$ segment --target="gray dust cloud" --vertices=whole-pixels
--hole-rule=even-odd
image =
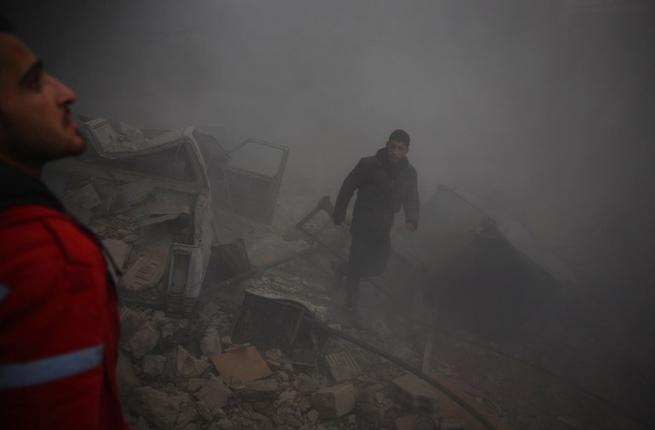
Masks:
[[[467,201],[460,211],[477,211],[495,222],[502,245],[483,243],[460,254],[458,270],[469,275],[448,277],[458,291],[431,308],[416,297],[397,312],[425,316],[437,326],[448,326],[452,337],[434,333],[432,374],[472,393],[480,412],[516,429],[646,428],[655,426],[655,366],[655,199],[655,3],[648,0],[434,0],[388,1],[141,0],[135,1],[25,1],[1,7],[51,72],[77,91],[76,113],[148,129],[173,129],[190,126],[210,131],[226,150],[251,137],[289,147],[289,154],[272,225],[230,220],[253,254],[262,254],[267,232],[282,236],[325,194],[334,199],[345,176],[360,159],[383,147],[392,129],[403,128],[412,136],[408,158],[417,170],[423,211],[418,232],[391,235],[398,253],[427,242],[444,221],[443,203]],[[199,336],[195,346],[162,334],[148,353],[123,352],[139,380],[124,390],[132,425],[147,428],[199,428],[449,428],[436,413],[413,412],[396,398],[398,368],[387,369],[360,350],[351,353],[364,375],[354,379],[357,401],[353,411],[327,419],[308,384],[327,391],[331,384],[321,365],[304,371],[275,355],[276,348],[259,348],[273,370],[278,386],[271,396],[234,387],[221,412],[202,413],[168,420],[143,412],[149,400],[145,385],[160,389],[167,375],[151,368],[157,360],[178,362],[178,373],[200,379],[217,370],[180,372],[180,353],[207,359],[196,345],[210,324],[225,338],[239,314],[240,300],[181,319],[147,308],[130,309],[132,322],[145,318]],[[378,308],[369,319],[373,332],[402,341],[379,340],[386,350],[418,365],[426,355],[425,328],[402,329],[388,316],[395,312],[372,288],[363,297]],[[269,288],[308,288],[327,275],[333,255],[316,256],[313,270],[295,261],[245,282]],[[494,296],[508,280],[485,271],[491,260],[505,273],[529,273],[531,288],[520,291],[521,300],[496,306]],[[295,405],[294,420],[271,415],[260,403],[288,404],[289,392],[315,400],[307,409]],[[366,409],[369,379],[380,384],[395,382]],[[430,417],[432,427],[401,427],[397,419],[407,416]],[[393,281],[408,270],[398,262],[381,282],[402,287],[404,281]],[[429,267],[433,253],[424,255],[403,260]],[[469,428],[482,428],[464,411],[459,416]],[[178,391],[200,396],[171,375]],[[547,281],[533,279],[537,265]],[[217,339],[221,351],[234,340]],[[498,354],[474,345],[491,345]]]

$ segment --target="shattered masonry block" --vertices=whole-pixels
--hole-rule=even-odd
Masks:
[[[312,404],[322,417],[329,418],[341,417],[348,414],[353,410],[355,403],[355,389],[352,383],[341,384],[319,390],[312,395],[311,400]]]
[[[154,328],[150,322],[144,322],[127,340],[127,342],[130,350],[135,358],[141,358],[151,351],[158,343],[160,339],[160,334],[158,330]]]
[[[154,424],[159,428],[172,428],[175,423],[180,410],[180,404],[176,399],[172,398],[166,393],[148,386],[144,387],[140,387],[135,390],[135,396],[134,401],[129,404],[130,409],[142,416]]]
[[[275,379],[267,379],[248,382],[241,386],[234,388],[238,393],[239,397],[245,400],[253,402],[264,401],[270,401],[275,400],[278,396],[279,385]]]
[[[143,364],[142,369],[144,374],[149,377],[161,377],[164,373],[167,360],[165,356],[159,355],[147,355],[142,359]]]
[[[406,415],[398,418],[394,422],[396,430],[414,430],[416,426],[417,420],[417,415]]]
[[[120,281],[119,286],[132,292],[137,292],[153,288],[159,283],[163,276],[167,267],[169,256],[167,250],[156,248],[151,248],[147,255],[140,256],[137,260],[127,271]]]
[[[465,422],[461,419],[457,418],[439,418],[437,424],[437,428],[440,430],[466,430],[466,426]]]
[[[176,369],[179,375],[183,377],[196,377],[202,375],[210,365],[207,361],[197,359],[190,354],[182,345],[178,345],[176,356]]]
[[[104,247],[107,251],[118,267],[120,269],[122,269],[129,254],[131,250],[132,246],[124,241],[116,239],[103,239],[102,243]]]
[[[226,405],[231,394],[231,390],[218,378],[212,378],[203,385],[201,389],[194,394],[196,398],[200,401],[207,407],[209,411],[213,411]]]
[[[139,386],[141,383],[137,375],[133,364],[129,356],[121,351],[118,351],[118,358],[116,370],[116,375],[119,390],[127,391],[127,389]]]
[[[202,339],[201,338],[200,348],[203,354],[207,356],[218,355],[222,353],[222,348],[220,338],[220,336],[216,327],[208,327]]]
[[[330,374],[335,381],[339,383],[348,381],[354,379],[361,371],[360,367],[351,354],[346,351],[334,352],[336,353],[326,354],[324,357],[325,364]]]
[[[437,390],[426,382],[410,373],[400,376],[392,381],[398,393],[400,401],[415,409],[420,409],[435,410],[438,401],[439,395]]]

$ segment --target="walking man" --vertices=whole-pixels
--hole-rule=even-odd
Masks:
[[[379,149],[374,156],[362,158],[345,179],[337,197],[334,210],[333,220],[336,225],[341,225],[344,221],[348,204],[355,190],[357,194],[350,231],[352,239],[348,263],[341,268],[341,275],[345,275],[349,308],[355,318],[358,316],[359,284],[362,277],[379,275],[385,270],[390,251],[390,231],[394,224],[394,215],[403,207],[405,218],[404,230],[415,231],[418,226],[420,204],[417,187],[417,172],[407,159],[410,141],[408,133],[400,129],[392,132],[384,148]]]

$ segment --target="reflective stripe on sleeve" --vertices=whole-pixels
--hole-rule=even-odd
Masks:
[[[0,283],[0,301],[1,301],[9,295],[10,291],[4,284]]]
[[[96,367],[102,362],[104,346],[99,345],[72,352],[28,362],[9,364],[0,364],[0,389],[8,389],[32,386],[46,383],[71,376],[79,374]]]

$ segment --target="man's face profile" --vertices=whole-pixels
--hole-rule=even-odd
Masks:
[[[409,150],[409,146],[403,142],[393,140],[389,140],[386,145],[388,158],[392,162],[396,162],[400,161],[405,158]]]
[[[78,154],[83,151],[85,144],[71,115],[69,107],[75,100],[75,94],[71,89],[45,71],[43,65],[23,42],[12,34],[0,33],[0,159],[26,166],[39,168],[45,162],[68,155]]]

